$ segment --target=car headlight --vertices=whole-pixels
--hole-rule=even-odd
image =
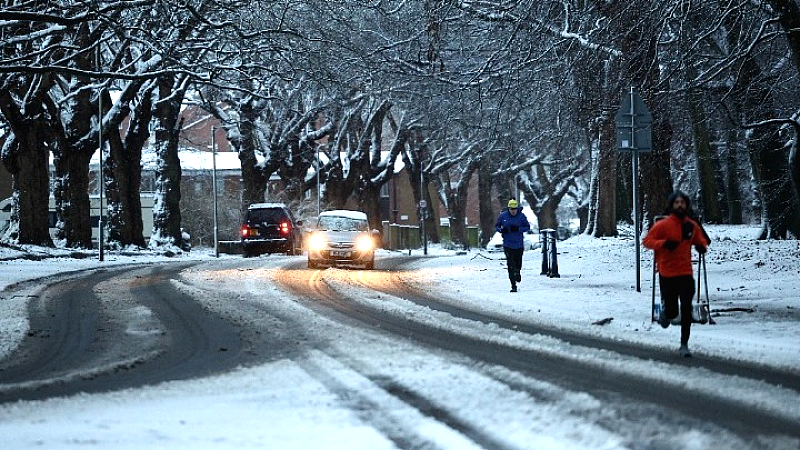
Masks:
[[[374,243],[371,237],[367,236],[363,236],[357,239],[356,246],[357,249],[362,252],[366,252],[372,250],[374,246]]]
[[[315,251],[319,251],[323,249],[327,246],[327,242],[326,238],[322,235],[318,234],[313,234],[309,237],[308,244],[309,249]]]

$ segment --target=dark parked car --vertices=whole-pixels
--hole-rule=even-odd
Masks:
[[[302,254],[302,221],[295,219],[290,209],[284,203],[257,203],[249,206],[240,232],[243,256],[248,257],[256,256],[266,253],[285,253],[291,255],[297,255]]]

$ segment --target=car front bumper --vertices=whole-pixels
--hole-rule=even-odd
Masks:
[[[335,249],[309,250],[308,255],[309,262],[321,266],[365,266],[371,264],[374,259],[374,250],[362,251],[352,248],[349,249]]]

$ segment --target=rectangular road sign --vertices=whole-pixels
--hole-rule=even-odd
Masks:
[[[652,117],[647,107],[638,93],[631,89],[630,92],[623,92],[621,99],[621,104],[619,109],[615,116],[616,126],[617,147],[619,151],[631,151],[648,152],[652,150],[652,140],[651,131]]]
[[[651,127],[649,126],[645,128],[636,129],[634,139],[631,138],[631,128],[617,128],[616,132],[617,142],[617,147],[619,151],[631,151],[648,152],[652,151],[652,142]]]

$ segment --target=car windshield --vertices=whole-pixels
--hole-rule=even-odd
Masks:
[[[368,225],[367,221],[357,219],[349,217],[331,216],[323,216],[319,218],[317,229],[331,231],[368,231]]]

